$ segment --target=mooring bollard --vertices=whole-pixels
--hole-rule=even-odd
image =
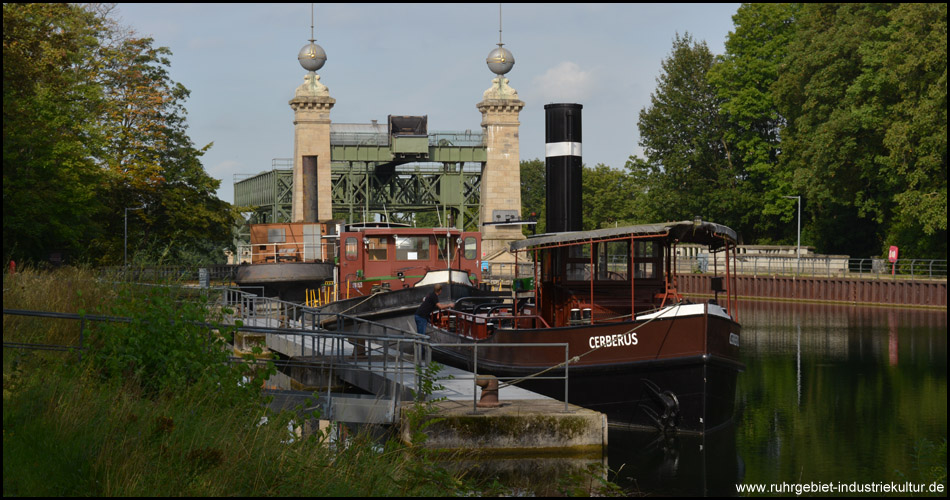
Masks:
[[[480,399],[476,406],[490,408],[502,406],[499,400],[499,386],[498,379],[492,375],[478,375],[476,378],[476,384],[482,388],[481,398]]]

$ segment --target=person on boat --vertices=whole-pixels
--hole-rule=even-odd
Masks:
[[[429,317],[436,308],[441,309],[449,308],[454,306],[454,302],[446,304],[439,304],[438,297],[442,290],[442,284],[436,284],[433,291],[427,295],[415,313],[415,319],[417,332],[425,335]]]

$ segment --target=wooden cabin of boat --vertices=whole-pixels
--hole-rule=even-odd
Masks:
[[[297,223],[274,223],[254,224],[250,226],[250,264],[293,262],[332,262],[336,256],[337,246],[336,226],[332,223],[295,222]]]

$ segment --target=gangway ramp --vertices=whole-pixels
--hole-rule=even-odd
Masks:
[[[327,418],[342,421],[393,423],[398,419],[398,410],[403,401],[414,401],[422,381],[420,373],[431,362],[433,346],[425,336],[356,318],[345,317],[346,321],[360,321],[362,333],[332,331],[316,326],[324,323],[318,312],[310,308],[229,289],[226,300],[233,308],[231,322],[241,321],[240,332],[263,336],[263,346],[292,360],[298,366],[305,364],[320,372],[321,380],[340,379],[375,396],[340,395],[329,391],[318,391]],[[476,401],[480,394],[472,372],[444,365],[435,376],[435,390],[428,397],[472,405],[472,412],[477,412]],[[499,392],[500,400],[557,401],[546,396],[515,386],[505,386]]]

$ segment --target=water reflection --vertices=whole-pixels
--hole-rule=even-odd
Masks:
[[[745,465],[736,448],[736,434],[734,426],[728,426],[703,436],[667,436],[653,432],[632,431],[627,429],[611,428],[609,434],[608,459],[609,466],[616,475],[611,474],[608,478],[632,495],[648,494],[653,495],[693,496],[727,496],[736,494],[735,484],[741,482],[745,474]]]
[[[923,440],[938,444],[946,438],[947,421],[946,346],[946,312],[832,305],[757,302],[744,304],[742,350],[747,369],[739,378],[737,393],[737,448],[749,465],[745,481],[752,483],[769,483],[897,481],[922,474],[913,456],[915,446]]]
[[[914,458],[915,446],[926,442],[938,444],[947,438],[947,312],[939,311],[773,302],[742,303],[742,352],[746,370],[738,378],[736,417],[732,430],[711,436],[658,439],[656,434],[610,429],[608,457],[609,467],[620,474],[609,478],[633,493],[660,495],[736,495],[736,484],[768,483],[930,481],[922,464]]]

